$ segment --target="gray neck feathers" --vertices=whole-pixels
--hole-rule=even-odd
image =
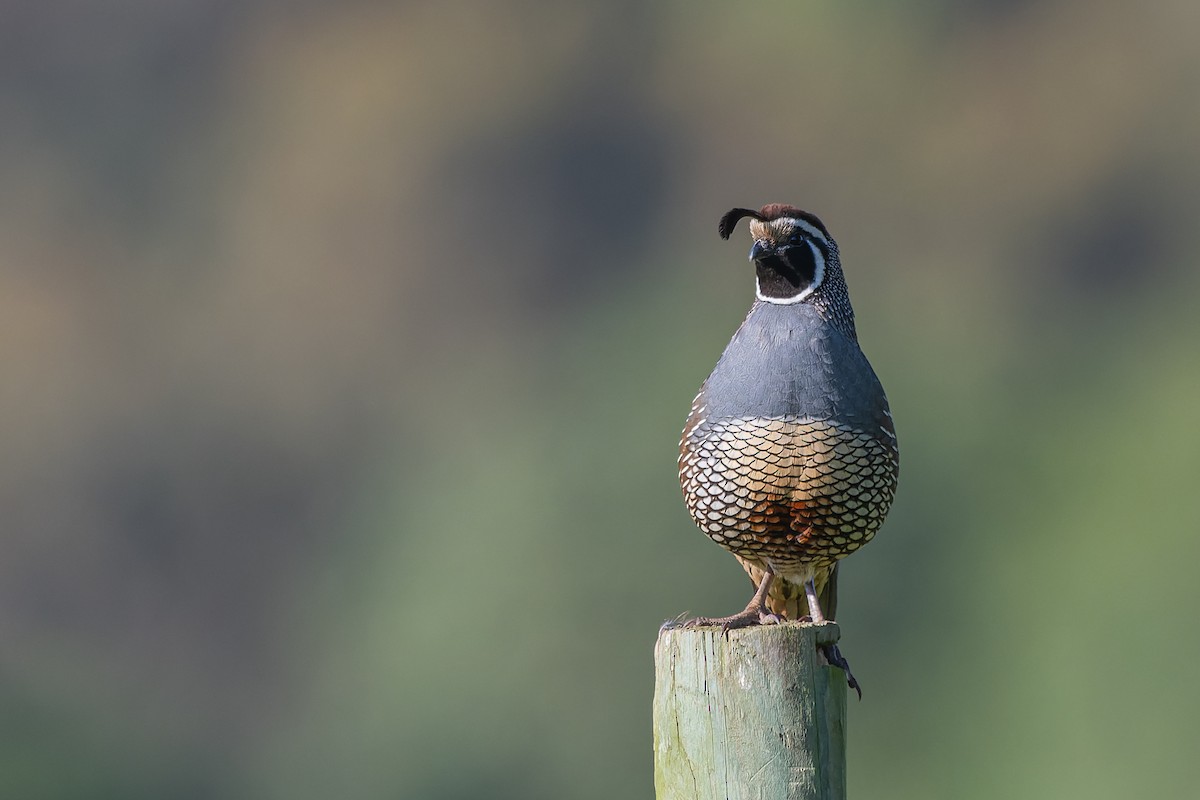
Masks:
[[[850,303],[848,291],[835,246],[828,258],[823,281],[807,300],[827,323],[838,329],[851,339],[857,341],[853,310]]]
[[[812,243],[810,246],[820,249],[822,263],[819,273],[819,282],[811,292],[798,301],[815,307],[822,318],[851,338],[856,339],[854,317],[836,243],[830,240],[828,242]],[[781,305],[798,304],[796,299],[783,296],[778,299],[763,295],[760,291],[759,298],[766,302]],[[763,264],[758,266],[759,273],[758,280],[761,288]]]

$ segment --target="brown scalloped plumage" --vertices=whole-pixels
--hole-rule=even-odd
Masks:
[[[836,561],[868,543],[881,525],[895,493],[898,456],[887,440],[834,423],[796,418],[730,418],[713,422],[697,420],[695,412],[681,443],[680,476],[688,509],[697,525],[716,542],[752,564],[771,563],[779,567],[809,565],[822,580]],[[786,581],[773,584],[769,605],[775,613],[784,613]],[[793,601],[789,616],[798,608]]]

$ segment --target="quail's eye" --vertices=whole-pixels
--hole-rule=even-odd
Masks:
[[[797,245],[801,243],[802,239],[801,235],[797,233],[792,233],[788,239],[788,243],[792,245]]]

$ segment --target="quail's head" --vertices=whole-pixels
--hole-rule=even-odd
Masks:
[[[720,219],[718,230],[722,238],[728,239],[741,218],[749,218],[749,229],[754,240],[748,256],[755,266],[758,298],[767,302],[784,305],[807,302],[817,307],[825,317],[843,324],[846,329],[853,330],[853,317],[840,264],[837,245],[819,217],[788,204],[767,204],[757,211],[743,208],[732,209]]]

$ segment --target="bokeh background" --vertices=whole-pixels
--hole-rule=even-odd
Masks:
[[[0,6],[0,796],[18,798],[651,798],[651,645],[664,618],[740,609],[751,589],[738,565],[689,523],[675,481],[676,442],[688,405],[753,296],[745,233],[721,243],[715,222],[727,208],[786,200],[819,213],[840,242],[865,349],[889,390],[904,454],[899,498],[882,534],[842,568],[842,640],[867,693],[850,708],[850,794],[858,798],[1189,797],[1200,782],[1196,563],[1200,560],[1200,238],[1200,12],[1193,1],[695,3],[445,3],[23,0]]]

